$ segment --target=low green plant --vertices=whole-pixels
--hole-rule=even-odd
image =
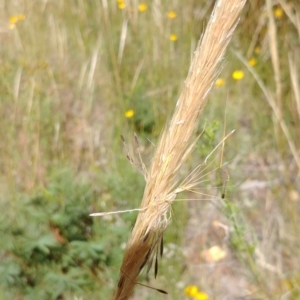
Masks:
[[[107,267],[114,265],[121,255],[119,244],[120,236],[124,234],[123,227],[113,224],[113,220],[96,222],[93,218],[89,217],[89,209],[96,201],[98,196],[94,193],[89,185],[77,182],[74,178],[64,171],[42,192],[38,195],[27,200],[19,199],[14,208],[9,210],[7,218],[2,217],[0,222],[1,234],[1,249],[0,283],[7,299],[17,296],[23,296],[27,299],[66,299],[66,295],[79,295],[101,289],[101,296],[109,291],[108,285],[109,275],[102,275],[107,271]]]

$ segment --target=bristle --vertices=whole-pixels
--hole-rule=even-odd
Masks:
[[[118,288],[122,288],[125,277],[123,276],[121,276],[118,282]]]
[[[151,253],[151,249],[150,248],[146,256],[144,261],[140,267],[140,269],[141,271],[147,262]]]
[[[164,247],[163,242],[163,236],[162,234],[160,245],[160,255],[162,258],[163,254]]]
[[[156,254],[155,259],[155,265],[154,274],[154,278],[156,278],[158,273],[158,259]]]
[[[164,294],[169,294],[167,292],[161,289],[156,289],[157,291]]]
[[[149,274],[149,272],[152,266],[153,262],[154,256],[152,255],[149,261],[147,269],[146,274]]]
[[[158,272],[158,263],[159,249],[160,245],[161,247],[160,243],[161,239],[160,242],[158,239],[158,244],[156,246],[156,250],[155,257],[156,255],[155,266],[154,276],[156,279]]]
[[[139,143],[138,138],[136,134],[137,133],[134,133],[134,137],[135,141],[137,147],[139,147]]]
[[[144,244],[147,240],[149,236],[150,232],[147,232],[143,239],[142,243]]]

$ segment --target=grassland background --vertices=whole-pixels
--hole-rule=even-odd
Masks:
[[[90,212],[119,210],[139,207],[145,181],[127,160],[120,138],[123,134],[133,157],[135,148],[133,132],[138,134],[144,161],[149,165],[154,146],[164,125],[170,117],[188,70],[193,51],[209,17],[214,1],[148,1],[145,11],[139,10],[139,1],[127,1],[123,10],[116,1],[28,1],[0,1],[0,232],[1,236],[0,247],[0,299],[108,299],[116,286],[118,271],[125,244],[135,219],[135,213],[91,220],[87,217]],[[205,131],[192,158],[188,162],[182,177],[198,165],[222,138],[224,128],[237,131],[227,141],[223,160],[231,181],[227,185],[225,200],[182,202],[174,204],[173,221],[166,234],[166,254],[161,262],[158,280],[154,280],[151,273],[148,284],[160,288],[168,287],[169,296],[162,296],[151,290],[137,286],[136,299],[188,299],[184,292],[186,286],[195,285],[212,299],[240,299],[247,296],[251,299],[300,299],[299,221],[300,201],[299,189],[300,110],[299,75],[300,7],[298,1],[272,1],[269,10],[266,1],[252,0],[247,3],[220,75],[225,84],[214,88],[200,121],[199,132],[205,127]],[[226,257],[219,261],[208,262],[200,253],[216,245],[226,251]],[[240,80],[234,80],[231,73],[240,69],[245,76]],[[215,177],[211,174],[210,193],[214,193]],[[131,118],[124,117],[128,109],[135,112]],[[176,12],[176,18],[167,17],[170,11]],[[249,67],[249,59],[255,59],[255,66]],[[170,40],[170,34],[176,34],[176,40]],[[56,251],[67,254],[63,258]],[[275,32],[269,16],[275,23]]]

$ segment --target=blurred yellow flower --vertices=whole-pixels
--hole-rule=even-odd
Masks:
[[[273,12],[276,19],[281,19],[283,16],[283,12],[282,8],[278,7],[279,8],[276,8]]]
[[[254,51],[257,55],[258,54],[261,52],[261,47],[260,46],[256,46],[254,49]]]
[[[251,58],[248,62],[249,65],[253,67],[254,66],[257,64],[257,60],[255,58]]]
[[[216,87],[220,87],[224,85],[225,84],[225,80],[222,78],[218,78],[215,83],[215,84]]]
[[[177,41],[178,38],[176,34],[171,34],[169,37],[170,41],[174,41],[173,42]]]
[[[232,78],[238,81],[243,79],[244,77],[244,72],[241,70],[237,70],[232,73]]]
[[[143,12],[147,10],[148,8],[147,4],[146,3],[142,3],[138,5],[138,10],[141,12]]]
[[[207,294],[202,292],[198,290],[197,286],[193,285],[190,285],[185,288],[185,293],[186,295],[191,297],[195,299],[196,300],[208,300],[209,298]]]
[[[193,297],[197,300],[208,300],[209,298],[207,294],[202,292],[199,292]]]
[[[117,0],[117,3],[123,3],[125,1],[123,0]]]
[[[9,19],[9,23],[13,24],[17,23],[19,19],[18,20],[18,16],[11,16]]]
[[[197,286],[193,285],[190,285],[186,287],[185,290],[184,289],[186,295],[193,297],[199,293]]]
[[[122,10],[126,7],[126,6],[125,2],[119,2],[118,4],[118,8]]]
[[[19,14],[18,17],[18,21],[22,21],[26,19],[24,18],[26,18],[24,14]]]
[[[175,11],[169,11],[167,15],[169,17],[167,18],[173,19],[177,17],[177,15]]]
[[[130,109],[126,111],[124,115],[125,115],[126,118],[132,118],[133,117],[135,113],[133,109]]]
[[[15,25],[17,22],[25,20],[25,15],[23,14],[18,14],[20,15],[15,15],[10,17],[9,20],[8,28],[11,29],[12,29],[16,26]]]

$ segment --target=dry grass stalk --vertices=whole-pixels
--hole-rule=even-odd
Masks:
[[[283,133],[288,143],[291,152],[297,165],[299,171],[300,173],[300,156],[295,143],[293,139],[290,131],[285,121],[281,116],[281,112],[276,102],[276,99],[273,94],[271,90],[268,89],[259,75],[248,63],[245,58],[244,58],[240,55],[242,54],[236,53],[236,55],[243,63],[247,68],[254,78],[264,94],[267,101],[267,102],[272,109],[277,122],[278,122]]]
[[[220,70],[220,65],[237,23],[241,10],[247,0],[219,0],[216,4],[205,32],[197,48],[181,95],[177,103],[175,111],[170,124],[165,129],[158,144],[146,182],[144,194],[139,213],[125,252],[121,268],[117,291],[115,296],[115,300],[127,300],[133,292],[137,277],[147,263],[149,270],[154,260],[155,276],[157,273],[157,257],[162,254],[163,243],[162,238],[170,217],[170,206],[179,191],[175,186],[175,175],[187,157],[193,149],[195,142],[191,139],[201,113],[207,101],[207,97]]]
[[[282,83],[281,78],[280,63],[278,50],[277,35],[277,31],[274,14],[273,11],[273,7],[272,0],[266,0],[266,4],[268,16],[268,30],[269,42],[271,58],[272,63],[274,72],[274,76],[276,87],[276,99],[277,105],[279,109],[280,116],[282,119]]]

